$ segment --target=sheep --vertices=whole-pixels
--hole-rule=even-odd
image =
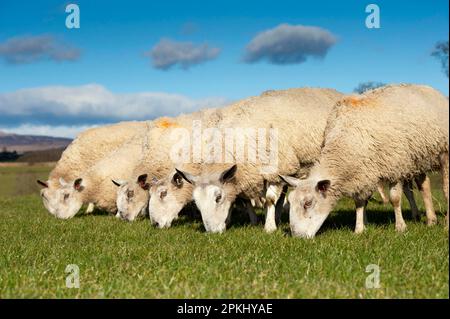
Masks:
[[[123,213],[120,208],[117,217],[131,221],[140,215],[145,214],[148,201],[148,190],[149,185],[146,174],[140,174],[136,181],[127,182],[136,170],[141,171],[144,167],[142,163],[146,162],[150,169],[149,173],[156,177],[165,175],[173,165],[170,156],[170,142],[172,129],[183,127],[186,123],[192,123],[192,118],[201,117],[202,112],[209,112],[209,109],[204,111],[172,118],[163,117],[147,123],[146,127],[141,133],[136,135],[114,150],[90,168],[65,185],[64,189],[65,195],[64,205],[60,203],[59,216],[66,219],[73,217],[79,210],[83,204],[93,202],[101,209],[112,213],[117,212],[118,200],[122,206],[124,200],[130,208],[137,213],[132,215]],[[125,193],[125,198],[117,197],[118,193]],[[134,198],[138,199],[136,205],[130,205]],[[138,205],[144,201],[143,207]],[[147,198],[140,202],[141,197]],[[133,189],[134,183],[138,186]]]
[[[188,134],[192,128],[193,121],[200,121],[214,125],[220,119],[216,109],[205,109],[189,114],[184,114],[172,119],[167,117],[159,119],[153,133],[149,135],[148,147],[142,150],[137,162],[132,168],[132,173],[123,180],[118,180],[116,175],[113,178],[113,183],[118,187],[116,197],[116,203],[118,210],[117,217],[130,221],[147,214],[149,199],[149,193],[147,185],[151,186],[168,174],[172,170],[174,165],[176,165],[171,157],[170,151],[174,144],[176,130],[181,129],[180,133],[184,133]],[[170,192],[166,198],[167,192],[160,192],[159,196],[168,206],[169,210],[175,210],[180,211],[182,207],[174,207],[179,201],[172,197]],[[180,178],[175,180],[180,188],[183,184],[183,180]],[[157,223],[160,227],[171,226],[165,222]],[[146,182],[149,175],[151,178],[150,183]]]
[[[162,179],[156,181],[150,189],[149,209],[151,220],[160,227],[170,227],[172,221],[178,217],[178,214],[184,206],[191,202],[192,198],[193,185],[189,183],[183,183],[183,179],[179,173],[174,169],[170,174]],[[264,97],[268,95],[281,94],[292,94],[292,91],[270,91],[270,93],[265,93],[260,97],[240,101],[228,108],[222,109],[222,118],[228,118],[232,123],[234,119],[233,113],[228,110],[237,108],[236,106],[248,104],[258,107],[258,103],[264,103]],[[182,171],[186,171],[197,176],[201,171],[201,164],[184,164],[184,167],[177,167]],[[405,193],[409,201],[412,208],[413,214],[417,212],[417,208],[412,193],[405,187]],[[257,218],[249,204],[246,208],[252,224],[257,223]],[[264,198],[252,198],[253,207],[262,207]],[[358,219],[355,230],[358,233],[364,229],[364,225]],[[384,194],[382,183],[379,182],[378,189],[382,198]],[[270,222],[271,218],[268,218],[269,224],[265,227],[269,231],[275,227]],[[427,204],[427,216],[430,211],[434,216],[434,211],[432,205],[432,201],[430,210]],[[277,209],[278,218],[282,209]],[[126,198],[125,191],[121,197]],[[134,187],[137,188],[138,183],[134,183]],[[279,193],[280,189],[275,189],[276,193]],[[423,198],[431,198],[431,195]],[[385,202],[389,200],[386,197]]]
[[[182,207],[192,200],[192,191],[193,187],[188,183],[183,184],[183,180],[178,172],[174,170],[150,189],[150,216],[155,223],[168,227],[177,216]],[[251,115],[245,108],[249,109],[251,108],[260,109],[260,104],[276,95],[285,95],[285,99],[289,94],[294,95],[297,90],[276,91],[267,91],[258,97],[254,97],[239,101],[221,110],[223,120],[219,122],[221,127],[232,126],[235,119],[240,117],[243,112],[247,118]],[[190,172],[197,172],[201,169],[201,164],[190,164],[182,166],[182,170],[186,170]],[[257,217],[247,204],[247,210],[253,225],[257,222]],[[265,199],[256,197],[251,200],[254,206],[261,207],[261,202]]]
[[[160,179],[156,179],[151,185],[148,203],[149,207],[149,212],[152,223],[156,224],[160,228],[166,228],[170,227],[173,221],[177,219],[182,209],[192,202],[192,197],[193,185],[189,183],[185,183],[184,177],[175,169],[166,176]],[[246,211],[252,225],[256,225],[258,221],[257,216],[254,211],[254,207],[262,207],[260,199],[253,199],[249,202],[242,199],[238,206]],[[184,164],[181,168],[190,172],[199,173],[201,168],[201,164]]]
[[[421,85],[402,84],[388,86],[357,96],[347,97],[338,102],[329,116],[322,150],[307,179],[301,180],[285,176],[283,177],[293,188],[288,197],[290,208],[290,226],[293,236],[313,238],[341,196],[353,197],[359,215],[363,215],[367,200],[379,181],[386,181],[390,183],[390,195],[396,218],[396,229],[401,231],[404,227],[401,217],[401,202],[402,182],[440,168],[443,180],[443,189],[447,202],[448,211],[448,124],[449,100],[431,87]],[[448,229],[448,212],[445,221]]]
[[[222,130],[228,128],[258,128],[268,130],[275,129],[278,134],[276,139],[278,152],[274,155],[275,162],[268,166],[263,156],[254,161],[250,160],[241,161],[233,150],[226,152],[225,157],[232,160],[202,165],[200,175],[184,170],[177,170],[178,174],[193,185],[193,198],[201,213],[205,229],[209,232],[223,232],[226,228],[226,222],[229,218],[230,208],[237,196],[242,196],[250,199],[261,198],[265,200],[266,219],[265,228],[266,232],[273,232],[276,228],[275,215],[275,205],[282,193],[282,184],[277,175],[282,172],[287,175],[296,174],[301,171],[306,171],[319,155],[326,123],[326,119],[332,106],[343,97],[341,93],[330,89],[303,88],[278,91],[271,91],[263,93],[260,97],[253,97],[236,104],[224,112],[223,120],[219,123]],[[258,145],[262,144],[264,148],[259,155],[266,155],[270,157],[273,145],[269,142],[263,140],[268,137],[258,137]],[[255,145],[248,143],[247,148],[247,154],[258,152]]]
[[[78,135],[76,139],[68,146],[57,163],[55,167],[51,172],[47,181],[37,181],[43,188],[40,193],[45,207],[52,215],[59,217],[59,206],[67,196],[67,192],[62,190],[68,186],[67,181],[73,180],[101,159],[107,154],[127,140],[138,134],[144,130],[146,126],[145,122],[131,121],[133,122],[122,122],[115,124],[98,127],[87,130]],[[88,212],[93,211],[93,205],[89,204]]]
[[[161,228],[170,227],[173,221],[177,218],[179,213],[186,205],[192,201],[192,185],[184,182],[184,180],[174,167],[167,176],[160,178],[153,177],[154,182],[150,189],[149,199],[148,204],[150,217],[152,222]],[[211,110],[208,112],[203,111],[201,121],[201,125],[207,129],[218,127],[224,118],[233,118],[235,115],[229,110],[237,110],[238,113],[241,112],[236,105],[244,105],[248,104],[248,107],[257,107],[257,104],[246,99],[221,109]],[[252,199],[252,206],[247,203],[243,205],[250,218],[252,224],[257,224],[257,217],[253,209],[255,207],[261,207],[261,202],[259,198]],[[203,163],[183,163],[177,166],[192,172],[199,172]],[[135,175],[144,171],[137,169]],[[193,136],[192,127],[187,126]],[[118,196],[124,197],[124,193],[122,190],[122,194]],[[152,164],[147,161],[143,161],[143,163]],[[137,188],[135,182],[133,188]],[[202,139],[202,137],[197,137],[197,139]],[[132,211],[128,212],[133,215]]]
[[[56,211],[55,216],[62,219],[68,219],[74,217],[84,203],[93,203],[100,209],[110,212],[115,212],[115,194],[116,190],[110,179],[113,172],[118,173],[122,173],[121,178],[125,178],[131,172],[129,168],[135,160],[131,154],[138,154],[142,148],[143,134],[138,134],[107,154],[88,169],[76,176],[73,180],[65,181],[61,179],[61,185],[59,189],[60,195],[59,201],[55,207]]]

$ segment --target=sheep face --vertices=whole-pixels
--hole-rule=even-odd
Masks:
[[[156,181],[150,190],[149,211],[151,221],[160,228],[167,228],[171,226],[172,222],[178,218],[178,214],[183,208],[186,205],[192,200],[192,192],[193,188],[192,184],[185,182],[182,176],[177,171],[167,177],[159,181]]]
[[[334,197],[329,195],[330,180],[302,180],[287,176],[279,176],[293,188],[289,193],[288,200],[290,206],[289,215],[291,232],[293,236],[307,238],[313,238],[328,216],[334,203]]]
[[[214,174],[204,174],[200,176],[194,176],[188,173],[178,171],[185,180],[194,185],[193,193],[193,197],[198,208],[201,214],[204,226],[207,232],[217,233],[221,233],[226,230],[226,226],[229,220],[230,214],[230,209],[232,204],[236,198],[236,189],[235,185],[232,181],[234,180],[237,168],[237,166],[235,165],[224,171],[218,176]]]
[[[140,217],[144,217],[147,213],[150,185],[147,181],[147,174],[143,174],[138,177],[136,181],[131,182],[123,181],[111,181],[118,187],[117,194],[116,203],[118,210],[117,216],[126,221],[133,221]]]
[[[51,186],[47,183],[38,181],[39,184],[44,187],[40,192],[45,208],[54,216],[61,219],[70,219],[79,211],[83,203],[82,194],[84,187],[82,178],[77,179],[70,183],[67,183],[63,178],[59,178],[59,187]]]

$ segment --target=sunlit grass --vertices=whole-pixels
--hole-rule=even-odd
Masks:
[[[304,240],[290,237],[286,215],[280,229],[273,234],[265,234],[262,225],[249,227],[246,216],[234,215],[231,227],[222,235],[207,234],[203,230],[201,221],[183,217],[171,229],[161,230],[152,228],[148,220],[126,223],[107,215],[81,215],[67,221],[58,220],[46,213],[38,196],[34,194],[14,196],[7,194],[0,195],[0,298],[24,297],[29,298],[104,298],[138,297],[147,298],[271,298],[411,298],[449,298],[449,267],[448,236],[443,227],[443,215],[439,212],[439,225],[429,228],[423,223],[407,220],[408,230],[403,234],[395,233],[392,208],[379,204],[376,199],[369,204],[369,228],[363,235],[356,235],[352,232],[355,220],[353,203],[349,200],[342,200],[315,240]],[[70,289],[65,286],[67,264],[77,264],[80,269],[80,289]],[[365,269],[370,263],[380,267],[380,289],[366,289],[365,284],[368,274]],[[436,209],[444,208],[442,192],[438,190],[434,192]],[[405,203],[406,218],[411,215]],[[417,195],[420,210],[424,207]]]

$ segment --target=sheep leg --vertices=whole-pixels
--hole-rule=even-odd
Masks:
[[[358,234],[362,233],[365,229],[365,226],[367,222],[365,211],[366,206],[367,204],[367,200],[355,200],[356,212],[356,218],[355,233]]]
[[[404,181],[403,186],[403,191],[409,203],[412,214],[412,218],[416,220],[420,220],[420,214],[416,204],[415,198],[414,198],[412,182],[410,181]]]
[[[93,212],[95,207],[93,203],[89,203],[87,209],[86,208],[86,213],[88,214]]]
[[[277,185],[270,184],[267,189],[266,194],[266,201],[265,206],[266,220],[264,229],[268,233],[275,231],[277,228],[275,217],[275,205],[280,196],[281,196],[282,188],[281,186]]]
[[[406,224],[403,218],[402,213],[401,206],[402,192],[402,182],[398,182],[396,183],[391,183],[390,186],[390,201],[393,207],[394,207],[395,217],[395,227],[398,232],[402,232],[406,230]]]
[[[447,230],[449,227],[449,176],[449,153],[445,153],[440,156],[441,167],[442,183],[443,190],[447,203],[446,225]]]
[[[381,198],[382,198],[383,204],[387,204],[389,201],[389,200],[385,194],[384,189],[383,183],[381,181],[377,183],[377,190]]]
[[[434,208],[432,199],[431,186],[429,177],[425,174],[421,174],[415,178],[416,184],[418,188],[421,193],[424,203],[426,211],[427,223],[427,225],[431,226],[436,224],[437,223],[437,219]]]

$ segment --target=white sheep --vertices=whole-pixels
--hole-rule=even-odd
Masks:
[[[390,183],[390,195],[396,217],[396,230],[405,229],[401,222],[401,208],[402,182],[440,168],[442,173],[444,193],[448,204],[448,135],[449,100],[437,91],[427,86],[402,84],[388,86],[357,96],[348,97],[337,103],[328,120],[323,148],[317,162],[311,170],[308,178],[304,180],[282,177],[294,188],[290,193],[288,198],[290,205],[290,225],[293,236],[313,238],[340,197],[345,196],[352,197],[355,201],[358,213],[362,217],[368,199],[379,181],[386,181]],[[446,222],[448,228],[448,212]]]
[[[141,214],[145,214],[148,201],[148,184],[146,175],[142,174],[131,182],[126,182],[136,170],[140,171],[148,165],[150,174],[161,177],[167,174],[173,165],[170,156],[171,134],[172,130],[188,123],[192,123],[192,118],[201,117],[202,111],[187,115],[182,115],[173,119],[165,117],[146,123],[146,127],[142,131],[105,156],[89,169],[79,174],[76,178],[65,184],[63,188],[65,200],[59,204],[58,213],[59,217],[67,219],[73,217],[85,203],[93,203],[101,209],[112,213],[118,211],[117,207],[119,203],[119,212],[117,216],[127,220],[133,220]],[[124,201],[128,205],[133,214],[124,213],[121,208]],[[131,205],[135,197],[137,199],[135,206]],[[146,197],[145,201],[140,200],[141,196]],[[137,206],[142,202],[144,206]],[[117,195],[123,194],[123,198]]]
[[[201,213],[205,228],[210,232],[223,232],[226,228],[226,222],[229,217],[231,205],[238,195],[251,199],[260,198],[265,198],[266,221],[265,230],[270,232],[276,229],[275,214],[275,205],[282,192],[282,184],[278,176],[281,172],[288,175],[298,173],[301,168],[306,170],[317,158],[320,152],[327,117],[333,105],[342,98],[342,94],[334,90],[328,89],[304,88],[267,92],[258,97],[246,99],[225,110],[223,118],[220,122],[220,129],[224,131],[228,128],[257,129],[264,129],[268,132],[276,130],[277,151],[273,162],[269,166],[264,157],[258,157],[255,161],[249,160],[241,161],[233,150],[226,152],[224,157],[232,160],[202,165],[200,174],[195,175],[190,172],[181,170],[177,171],[185,180],[194,185],[193,198]],[[271,138],[258,136],[257,146],[248,142],[246,148],[247,154],[262,153],[271,154],[273,145],[267,140]],[[258,148],[260,142],[264,142],[262,151]]]
[[[177,164],[171,156],[171,148],[178,142],[179,134],[190,134],[192,129],[193,121],[200,121],[205,124],[214,125],[218,122],[220,114],[214,109],[205,109],[189,114],[184,114],[174,118],[168,118],[166,117],[156,120],[156,124],[152,131],[147,134],[145,143],[147,146],[136,156],[136,160],[131,168],[131,173],[123,179],[119,178],[118,174],[113,174],[113,183],[118,186],[116,204],[118,209],[118,213],[117,217],[130,221],[138,217],[146,214],[149,202],[149,197],[148,186],[156,183],[156,180],[161,179],[175,169],[172,167]],[[173,206],[178,204],[180,201],[173,197],[171,193],[161,191],[159,195],[162,200],[164,197],[165,209],[180,211],[183,207]],[[180,176],[176,181],[179,188],[184,184],[183,180]],[[169,226],[165,222],[156,223],[161,227]],[[183,196],[182,191],[178,195]]]
[[[149,211],[152,221],[161,227],[169,227],[173,220],[177,218],[179,213],[183,207],[192,201],[192,196],[193,186],[189,183],[184,183],[180,173],[174,169],[168,176],[157,180],[150,189]],[[259,97],[254,97],[240,101],[228,107],[218,110],[222,114],[217,124],[221,127],[236,123],[234,119],[242,113],[239,108],[243,106],[247,108],[254,107],[261,111],[261,104],[264,104],[266,99],[275,95],[287,95],[291,94],[302,93],[302,90],[288,90],[286,91],[270,91],[263,94]],[[428,177],[424,176],[416,180],[417,185],[423,194],[429,223],[432,224],[436,219],[431,199],[431,195]],[[179,170],[188,172],[192,175],[197,175],[201,173],[201,168],[203,164],[193,163],[195,164],[184,164],[178,167]],[[418,210],[412,193],[409,187],[405,187],[404,191],[410,204],[414,217],[418,216]],[[276,201],[280,194],[281,188],[272,185],[267,190],[272,201]],[[250,199],[254,207],[262,207],[266,198],[264,196]],[[273,216],[269,216],[266,226],[266,230],[270,231],[276,228]],[[257,222],[257,218],[249,204],[246,208],[253,225]],[[363,219],[357,218],[355,230],[358,233],[363,231],[364,227]],[[139,197],[142,201],[145,196],[135,197],[134,201],[125,201],[126,195],[125,189],[121,195],[124,203],[129,202],[136,206]],[[390,199],[385,198],[382,183],[378,183],[378,190],[385,203]],[[281,209],[277,209],[276,214],[279,219]],[[133,182],[134,188],[138,188],[138,182]],[[214,121],[206,121],[211,125]],[[281,106],[277,111],[283,111]],[[143,207],[141,202],[137,207]],[[225,122],[229,124],[222,124]]]
[[[125,122],[93,128],[80,133],[72,143],[65,149],[55,167],[51,172],[47,181],[37,181],[43,188],[41,191],[41,195],[44,205],[51,214],[63,218],[63,216],[59,216],[61,210],[60,206],[63,205],[67,196],[68,181],[73,181],[107,154],[132,137],[143,132],[146,126],[145,122],[130,121],[132,122]],[[89,211],[94,208],[90,204]]]

